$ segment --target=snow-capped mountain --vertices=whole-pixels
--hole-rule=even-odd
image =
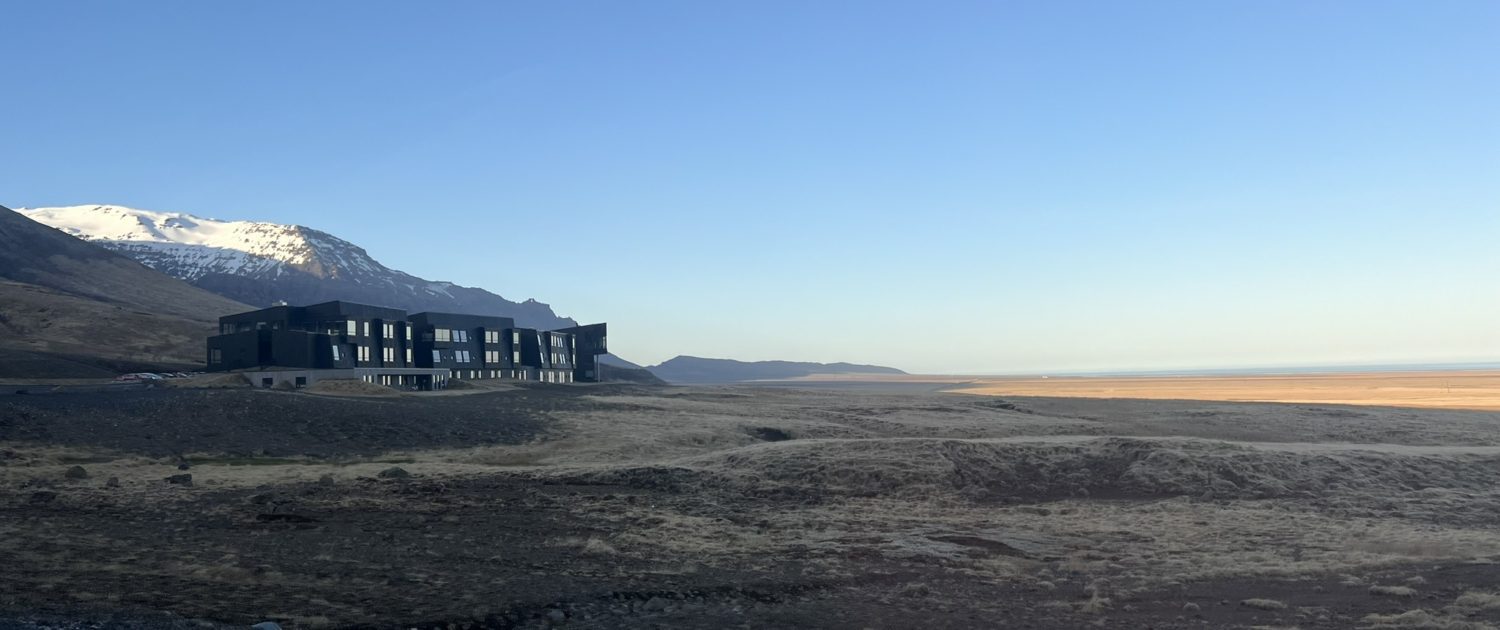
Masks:
[[[280,299],[298,305],[335,299],[391,306],[412,311],[435,311],[510,316],[523,326],[549,329],[573,325],[573,320],[556,316],[548,305],[532,300],[516,303],[482,289],[423,279],[383,266],[360,247],[325,232],[301,226],[249,221],[223,221],[174,212],[157,212],[110,205],[88,205],[17,210],[29,218],[130,257],[150,267],[226,297],[253,305],[268,305]]]

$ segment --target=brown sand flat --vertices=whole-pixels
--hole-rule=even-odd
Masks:
[[[1166,399],[1243,402],[1278,402],[1485,410],[1500,410],[1500,371],[1450,371],[1444,372],[1359,373],[1249,376],[1077,377],[1022,378],[976,377],[950,392],[987,395],[1090,398]]]

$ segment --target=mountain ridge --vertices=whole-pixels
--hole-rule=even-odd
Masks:
[[[518,303],[481,288],[424,279],[390,268],[371,257],[364,248],[326,232],[304,226],[255,221],[224,221],[185,213],[153,211],[110,205],[80,205],[19,209],[21,215],[123,255],[156,270],[232,300],[263,307],[279,301],[302,304],[336,300],[371,303],[417,312],[436,311],[513,317],[519,325],[552,330],[577,324],[573,319],[559,316],[549,306],[532,298]]]
[[[119,371],[161,366],[201,369],[204,355],[203,340],[217,329],[217,316],[251,308],[155,271],[125,256],[59,231],[0,205],[0,376],[30,378],[107,376]]]

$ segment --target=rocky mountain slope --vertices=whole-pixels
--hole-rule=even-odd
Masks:
[[[248,306],[195,287],[144,266],[131,259],[30,220],[9,209],[0,207],[0,377],[87,377],[158,366],[198,367],[204,358],[203,339],[214,331],[218,314],[247,310]]]
[[[683,355],[646,369],[660,378],[672,383],[688,384],[711,383],[726,383],[757,380],[773,380],[793,378],[815,374],[906,374],[900,370],[888,367],[845,363],[825,363],[774,361],[744,362],[735,360],[694,357]]]
[[[301,226],[248,221],[223,221],[179,213],[149,211],[109,205],[83,205],[19,210],[25,216],[134,259],[147,266],[221,296],[256,306],[267,306],[280,299],[298,305],[338,299],[396,307],[413,312],[434,311],[510,316],[523,326],[550,329],[576,325],[572,319],[557,316],[548,305],[532,300],[517,303],[482,289],[423,279],[389,268],[372,258],[363,248],[325,232]]]

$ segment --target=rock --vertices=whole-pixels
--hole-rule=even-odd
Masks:
[[[643,610],[654,612],[665,610],[669,603],[664,598],[653,596],[643,604]]]
[[[185,461],[178,464],[177,468],[184,471],[192,468],[188,462]]]
[[[65,472],[64,477],[71,480],[78,480],[87,479],[89,476],[88,472],[81,466],[76,465],[71,467]]]
[[[179,474],[170,476],[164,479],[167,483],[178,485],[193,486],[193,478],[191,474]]]
[[[553,623],[562,623],[566,621],[566,613],[559,609],[553,609],[549,610],[546,614],[548,620]],[[398,467],[394,470],[400,470]]]
[[[1197,603],[1189,602],[1183,605],[1183,611],[1189,613],[1196,613],[1200,612],[1201,608]]]
[[[1225,479],[1219,478],[1214,478],[1210,484],[1210,492],[1217,498],[1234,498],[1241,494],[1241,490],[1239,486]]]
[[[380,471],[377,476],[380,478],[393,479],[409,478],[412,474],[399,467],[393,467]]]
[[[120,487],[120,482],[118,477],[112,476],[106,480],[105,486],[111,488],[116,488]]]
[[[252,630],[282,630],[281,626],[275,622],[265,621],[266,622],[261,622],[251,626]]]
[[[50,491],[37,491],[32,493],[29,499],[29,502],[34,505],[45,504],[54,501],[57,497],[57,493]]]
[[[330,474],[324,474],[317,480],[320,485],[328,486],[335,485],[336,481],[334,477]]]

